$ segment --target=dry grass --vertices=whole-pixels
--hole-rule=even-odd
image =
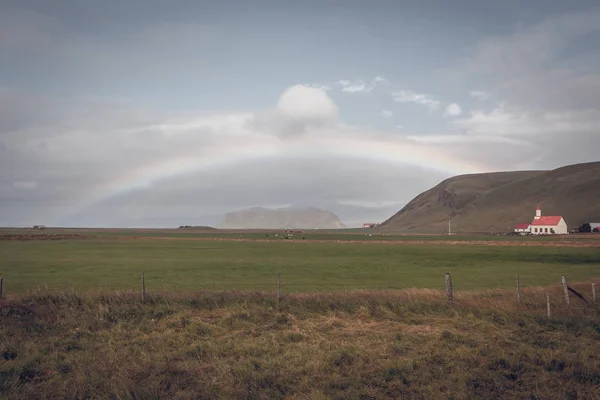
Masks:
[[[149,295],[143,303],[138,293],[124,292],[101,295],[77,295],[73,293],[35,293],[21,297],[11,297],[0,302],[0,397],[9,399],[70,398],[149,399],[293,399],[486,398],[587,399],[600,398],[600,309],[571,298],[571,310],[566,309],[560,287],[523,289],[521,305],[516,302],[514,291],[457,292],[453,305],[447,303],[442,292],[432,290],[366,291],[284,296],[278,308],[272,292],[213,292]],[[553,317],[547,320],[544,295],[551,293]],[[589,285],[577,287],[583,292]]]

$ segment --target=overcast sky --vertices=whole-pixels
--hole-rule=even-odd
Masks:
[[[218,1],[106,0],[101,2],[2,0],[0,4],[0,226],[56,225],[69,226],[167,226],[183,224],[216,224],[224,213],[248,207],[320,206],[336,213],[349,225],[382,221],[419,193],[448,177],[464,173],[526,169],[546,169],[600,158],[600,7],[596,1],[397,1]]]

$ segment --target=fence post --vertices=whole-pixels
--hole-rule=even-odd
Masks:
[[[595,283],[592,283],[592,302],[595,303],[596,303],[596,290]],[[0,280],[0,295],[1,293],[1,278]]]
[[[0,277],[0,299],[4,298],[3,297],[3,278]]]
[[[142,277],[141,281],[142,285],[142,295],[141,293],[142,301],[146,300],[145,299],[145,281],[144,274],[142,271]]]
[[[562,279],[562,283],[565,300],[567,306],[570,306],[570,302],[568,290],[567,281],[565,276],[563,274]]]
[[[517,294],[518,303],[521,304],[520,286],[519,280],[519,276],[517,274],[516,278],[516,282]]]
[[[281,292],[280,291],[280,275],[278,272],[277,277],[277,309],[279,309],[280,297]]]
[[[547,306],[547,318],[550,319],[551,317],[550,299],[550,297],[548,293],[546,294]]]
[[[453,293],[451,277],[450,273],[446,273],[446,280],[445,278],[446,284],[446,292],[447,300],[450,302],[454,301],[453,300]]]

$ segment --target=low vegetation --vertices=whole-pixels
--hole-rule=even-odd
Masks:
[[[0,240],[0,275],[4,280],[4,297],[0,302],[0,399],[108,398],[113,399],[390,399],[403,398],[594,399],[600,396],[600,306],[592,303],[592,281],[600,294],[598,238],[590,236],[577,239],[527,238],[482,243],[482,238],[416,239],[403,238],[392,244],[387,237],[326,233],[292,240],[264,236],[269,233],[199,232],[179,228],[167,232],[141,231],[136,239],[122,231],[80,230],[57,232],[47,228],[44,235],[66,235],[52,240]],[[584,302],[572,294],[569,309],[560,286],[561,275],[566,275],[570,286],[584,296]],[[452,304],[443,293],[445,272],[451,272],[455,291]],[[282,297],[278,302],[275,295],[276,275],[281,274]],[[517,274],[522,287],[520,304],[514,287]],[[140,292],[142,271],[147,290],[144,300]],[[546,294],[550,294],[551,318],[547,317]],[[359,236],[371,243],[348,243]]]
[[[340,291],[351,289],[370,289],[443,288],[445,272],[451,272],[457,289],[513,288],[518,274],[523,286],[540,286],[558,283],[564,273],[571,283],[597,277],[600,263],[600,239],[587,239],[596,247],[519,246],[530,241],[525,238],[510,245],[488,245],[474,240],[463,244],[411,243],[392,244],[380,243],[349,243],[342,241],[283,240],[235,242],[229,237],[204,239],[179,237],[128,239],[94,237],[91,231],[88,239],[44,240],[0,240],[0,274],[4,279],[5,293],[25,293],[38,287],[65,290],[129,290],[139,288],[142,271],[149,291],[242,290],[273,290],[277,273],[281,274],[282,287],[285,292]]]
[[[560,287],[523,289],[521,305],[517,303],[514,290],[494,290],[456,293],[453,304],[448,304],[442,291],[418,290],[285,295],[278,306],[274,293],[254,292],[208,292],[180,294],[148,294],[144,302],[139,293],[125,292],[95,295],[43,292],[8,297],[0,302],[0,398],[13,399],[111,398],[116,399],[381,399],[412,398],[593,399],[600,393],[600,308],[571,299],[571,310],[566,308]],[[552,300],[551,319],[546,316],[546,292]],[[583,293],[589,284],[575,287]]]

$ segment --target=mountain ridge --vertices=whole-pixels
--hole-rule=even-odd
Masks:
[[[301,208],[297,207],[287,207],[274,209],[261,207],[252,207],[228,213],[224,217],[219,227],[223,229],[337,229],[346,228],[346,226],[335,213],[310,206]]]
[[[458,233],[500,231],[512,231],[514,225],[518,223],[530,222],[534,214],[537,204],[541,206],[543,215],[563,215],[570,229],[575,229],[583,223],[600,219],[600,162],[589,162],[565,166],[551,170],[528,170],[458,175],[444,180],[432,188],[419,194],[396,213],[380,224],[379,230],[384,231],[422,233],[443,233],[448,231],[448,220],[452,220],[452,231]]]

